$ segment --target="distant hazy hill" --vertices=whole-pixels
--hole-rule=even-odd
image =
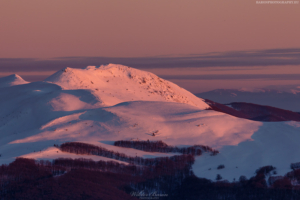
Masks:
[[[16,74],[12,74],[12,75],[0,78],[0,88],[4,87],[8,87],[11,86],[24,84],[28,83],[27,81],[23,80],[20,76]]]
[[[291,111],[278,108],[270,106],[267,106],[250,103],[240,102],[235,102],[228,104],[224,105],[224,104],[217,103],[207,99],[208,100],[204,100],[209,104],[211,108],[210,109],[221,112],[229,114],[233,116],[258,121],[270,122],[285,121],[300,121],[300,114],[296,112]]]
[[[223,104],[228,104],[234,102],[242,102],[258,104],[262,105],[266,105],[283,109],[290,110],[296,112],[300,112],[300,89],[296,87],[297,88],[291,89],[288,91],[284,91],[265,89],[248,90],[242,89],[219,89],[207,92],[199,93],[195,95],[198,97],[211,100]]]

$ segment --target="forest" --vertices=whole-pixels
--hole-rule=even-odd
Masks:
[[[18,158],[13,162],[8,165],[4,165],[0,166],[0,193],[1,199],[97,199],[142,199],[136,194],[142,194],[153,195],[157,199],[197,199],[248,200],[252,199],[271,200],[291,200],[300,198],[300,187],[298,183],[300,180],[300,169],[295,169],[283,176],[276,179],[276,168],[273,166],[265,166],[258,169],[254,170],[256,175],[248,179],[244,176],[233,182],[229,182],[225,180],[213,181],[196,177],[193,173],[191,167],[194,162],[194,154],[185,154],[162,158],[156,158],[148,159],[140,158],[136,159],[125,155],[121,155],[117,152],[109,151],[101,147],[82,143],[66,143],[56,147],[71,153],[82,154],[105,155],[113,157],[118,155],[118,159],[127,160],[129,164],[124,164],[114,161],[96,161],[85,159],[55,159],[51,162],[49,161]],[[154,194],[162,196],[155,196]]]
[[[211,152],[211,155],[215,155],[220,152],[216,150],[215,150],[208,146],[200,145],[194,145],[190,147],[181,147],[181,148],[174,146],[170,146],[165,143],[162,141],[135,141],[122,140],[118,141],[115,141],[114,144],[116,146],[136,149],[149,152],[153,152],[172,153],[177,153],[188,154],[198,156],[202,155],[203,152]]]

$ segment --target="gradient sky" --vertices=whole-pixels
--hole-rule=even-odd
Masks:
[[[294,75],[300,74],[300,57],[299,53],[300,43],[300,5],[258,5],[255,0],[87,0],[53,0],[49,1],[35,0],[18,1],[0,0],[0,77],[13,73],[17,73],[31,81],[40,80],[57,70],[64,67],[84,67],[88,65],[98,65],[110,62],[124,64],[151,71],[195,92],[222,87],[231,88],[239,85],[261,87],[278,84],[300,84],[299,80]],[[291,75],[279,76],[287,71]],[[276,71],[276,77],[268,76]],[[184,57],[184,62],[180,59],[172,59]],[[208,67],[212,74],[208,75]],[[243,73],[252,75],[246,77]],[[246,65],[248,71],[244,70]]]
[[[79,56],[131,57],[182,54],[196,54],[208,52],[219,52],[237,50],[264,49],[300,47],[300,28],[299,24],[300,14],[300,5],[257,5],[255,0],[90,0],[86,1],[80,0],[29,0],[23,1],[1,0],[0,5],[0,57],[5,58],[49,58],[54,57]]]

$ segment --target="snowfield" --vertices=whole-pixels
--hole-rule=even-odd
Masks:
[[[277,167],[278,176],[290,171],[289,166],[291,162],[300,162],[299,152],[300,132],[300,122],[268,122],[264,123],[235,117],[227,114],[206,109],[209,105],[189,92],[170,82],[162,79],[151,73],[119,65],[110,64],[104,66],[96,67],[90,66],[84,69],[77,69],[67,68],[59,71],[43,81],[30,83],[20,81],[18,85],[13,83],[15,79],[0,78],[0,164],[6,164],[12,162],[15,158],[20,156],[28,158],[52,160],[58,158],[86,158],[96,160],[114,160],[98,156],[76,155],[60,151],[52,145],[67,142],[83,142],[96,145],[131,156],[150,158],[177,155],[164,153],[153,153],[127,148],[113,146],[113,142],[119,140],[161,140],[169,145],[179,146],[206,145],[217,149],[221,152],[214,157],[207,154],[197,157],[192,169],[197,176],[214,180],[217,174],[230,181],[237,179],[242,175],[249,177],[253,176],[256,169],[266,165],[272,165]],[[225,168],[219,170],[215,169],[221,164],[225,164]]]
[[[263,166],[272,165],[277,168],[276,171],[278,175],[283,175],[290,171],[291,171],[290,164],[300,162],[300,150],[299,146],[300,136],[300,122],[264,122],[262,126],[251,136],[251,140],[244,141],[236,145],[226,145],[219,149],[220,153],[215,156],[208,156],[208,155],[197,157],[193,168],[194,172],[197,176],[215,180],[216,174],[220,174],[225,179],[229,181],[238,180],[242,174],[248,178],[255,176],[255,170]],[[217,167],[222,164],[225,165],[225,168],[218,170]]]

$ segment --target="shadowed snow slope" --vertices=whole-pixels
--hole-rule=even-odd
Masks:
[[[22,79],[19,75],[15,74],[12,75],[0,78],[0,88],[5,87],[7,87],[17,85],[25,84],[30,83]]]
[[[217,172],[230,181],[241,175],[251,176],[257,168],[266,165],[273,165],[278,168],[278,174],[281,175],[288,171],[288,165],[292,162],[298,161],[296,155],[300,153],[298,149],[300,124],[293,122],[263,123],[239,118],[223,113],[205,109],[208,105],[200,99],[174,84],[159,78],[153,74],[119,65],[111,65],[96,67],[88,67],[84,69],[75,69],[67,68],[54,74],[43,82],[35,82],[26,84],[0,88],[0,164],[12,162],[18,156],[40,159],[54,159],[60,157],[68,157],[69,154],[61,152],[53,147],[54,144],[76,141],[89,143],[132,156],[139,156],[147,158],[173,155],[173,154],[146,152],[128,148],[116,147],[111,144],[116,140],[161,140],[169,145],[183,146],[196,144],[207,145],[220,150],[220,154],[214,156],[204,155],[197,158],[193,168],[197,176],[215,179]],[[99,156],[69,155],[74,158],[83,157],[98,160],[111,160]],[[225,164],[223,171],[214,169],[220,164]],[[235,170],[237,165],[239,170]],[[208,167],[213,169],[208,171]]]
[[[238,180],[241,175],[243,175],[249,178],[255,175],[255,170],[262,166],[271,165],[277,168],[277,174],[283,175],[290,171],[290,164],[293,163],[300,162],[299,156],[300,152],[299,144],[300,140],[300,122],[266,122],[251,136],[251,140],[242,142],[236,146],[226,145],[220,148],[220,154],[213,156],[206,156],[198,157],[193,167],[194,172],[197,176],[215,180],[218,173],[226,180],[233,181],[233,179]],[[225,168],[218,170],[217,167],[221,164],[225,165]]]

